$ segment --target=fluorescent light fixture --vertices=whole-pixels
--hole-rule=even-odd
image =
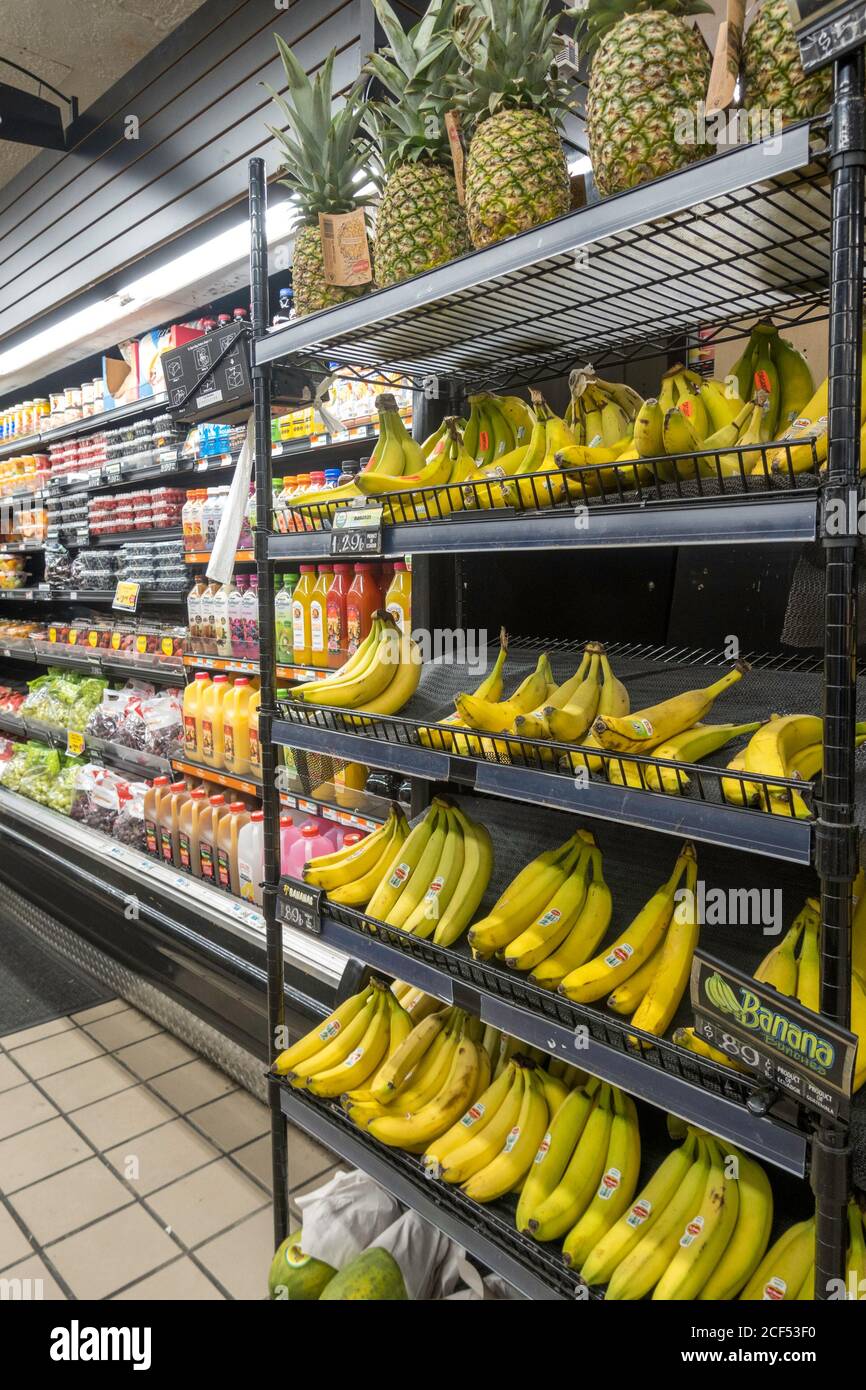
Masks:
[[[0,355],[0,379],[37,362],[60,347],[68,348],[157,300],[178,292],[212,274],[249,256],[249,222],[244,221],[154,271],[131,282],[107,298],[76,312],[50,328],[39,332]],[[297,219],[296,209],[285,200],[268,210],[266,227],[268,244],[279,242],[289,235]]]
[[[590,172],[592,165],[591,159],[588,155],[584,155],[577,158],[569,163],[568,168],[570,175],[576,175]]]

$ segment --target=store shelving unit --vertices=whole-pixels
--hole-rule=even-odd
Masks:
[[[291,535],[267,534],[261,513],[256,538],[260,603],[263,739],[512,800],[674,834],[816,869],[822,886],[822,1014],[849,1026],[851,887],[857,861],[854,792],[856,536],[828,537],[822,527],[825,508],[857,489],[863,277],[863,151],[856,143],[863,96],[862,54],[836,62],[832,119],[789,126],[779,138],[729,151],[398,284],[267,331],[264,168],[258,160],[250,168],[257,492],[270,496],[270,368],[278,361],[302,370],[325,361],[369,382],[398,371],[443,412],[456,413],[463,397],[478,389],[506,390],[560,377],[578,361],[592,361],[606,376],[701,329],[703,343],[741,339],[754,317],[769,314],[783,328],[830,319],[830,452],[826,476],[766,464],[757,477],[706,475],[695,456],[694,483],[663,487],[658,476],[638,485],[626,469],[612,490],[593,497],[591,470],[572,470],[559,494],[482,512],[470,497],[444,515],[444,490],[430,490],[410,518],[401,516],[399,495],[391,500],[376,558],[639,547],[822,544],[827,555],[824,678],[799,668],[784,675],[794,684],[808,673],[824,711],[824,774],[821,793],[805,820],[730,806],[719,793],[718,767],[692,768],[689,795],[672,798],[591,778],[580,788],[534,744],[505,735],[508,757],[458,756],[438,723],[450,711],[445,697],[357,729],[335,709],[308,710],[274,699],[272,576],[280,562],[324,560],[330,552],[328,512],[309,516],[310,529]],[[839,1275],[844,1265],[850,1154],[847,1125],[787,1107],[752,1081],[655,1038],[637,1050],[609,1016],[568,1004],[457,948],[445,951],[325,902],[321,938],[372,968],[406,980],[555,1055],[573,1052],[575,1026],[585,1024],[591,1042],[579,1065],[737,1143],[793,1174],[810,1174],[817,1207],[816,1284]],[[276,1238],[286,1234],[285,1117],[308,1130],[445,1229],[531,1297],[574,1297],[555,1269],[499,1232],[495,1213],[436,1204],[406,1157],[374,1148],[331,1108],[273,1082],[271,1090]],[[264,907],[271,977],[279,979],[278,870],[273,831],[278,802],[266,793],[266,877]],[[270,1028],[282,1024],[279,991],[271,994]]]

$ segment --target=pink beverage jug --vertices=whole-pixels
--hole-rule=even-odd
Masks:
[[[332,823],[327,823],[323,826],[320,821],[320,828],[324,837],[330,841],[334,850],[338,850],[342,848],[344,841],[344,831],[340,825]]]
[[[280,816],[280,874],[289,874],[288,859],[290,849],[301,836],[300,828],[294,825],[292,817],[286,813]]]
[[[290,877],[301,877],[303,865],[310,859],[333,853],[334,847],[331,841],[320,835],[318,825],[314,822],[308,822],[301,827],[300,836],[291,847],[288,854],[288,866],[286,871]]]

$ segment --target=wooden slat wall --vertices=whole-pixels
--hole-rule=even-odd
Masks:
[[[288,9],[275,9],[274,0],[210,0],[81,118],[75,149],[67,153],[44,152],[0,192],[0,341],[245,196],[248,158],[262,155],[272,176],[279,162],[266,126],[277,114],[261,82],[284,89],[273,34],[278,32],[291,44],[309,72],[318,66],[332,47],[339,52],[334,74],[339,88],[351,84],[362,62],[362,35],[370,32],[368,0],[295,0]],[[124,119],[133,114],[139,121],[139,140],[124,139]]]

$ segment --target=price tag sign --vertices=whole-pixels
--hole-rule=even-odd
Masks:
[[[104,465],[104,478],[107,483],[117,483],[121,481],[122,477],[122,466],[121,462],[109,462]]]
[[[84,754],[86,745],[83,733],[76,731],[69,730],[67,733],[67,744],[66,751],[68,756],[80,756]]]
[[[844,1117],[849,1113],[858,1037],[752,977],[699,950],[694,955],[691,976],[691,1002],[695,1016],[695,1033],[710,1045],[756,1074],[763,1083],[793,1098],[811,1110],[834,1117]]]
[[[321,935],[321,903],[323,895],[322,890],[311,887],[297,880],[283,877],[280,882],[276,907],[277,919],[291,927],[316,935]]]
[[[119,581],[116,586],[114,598],[112,604],[113,609],[125,612],[134,613],[137,608],[141,586],[138,582],[126,581]]]
[[[866,3],[861,0],[822,0],[788,0],[788,6],[798,42],[802,64],[807,73],[824,67],[843,54],[866,43]]]
[[[331,556],[382,556],[382,525],[383,507],[339,508],[333,518],[331,534]]]
[[[178,457],[176,452],[165,455],[161,458],[159,470],[160,474],[164,474],[177,471],[178,463]]]

